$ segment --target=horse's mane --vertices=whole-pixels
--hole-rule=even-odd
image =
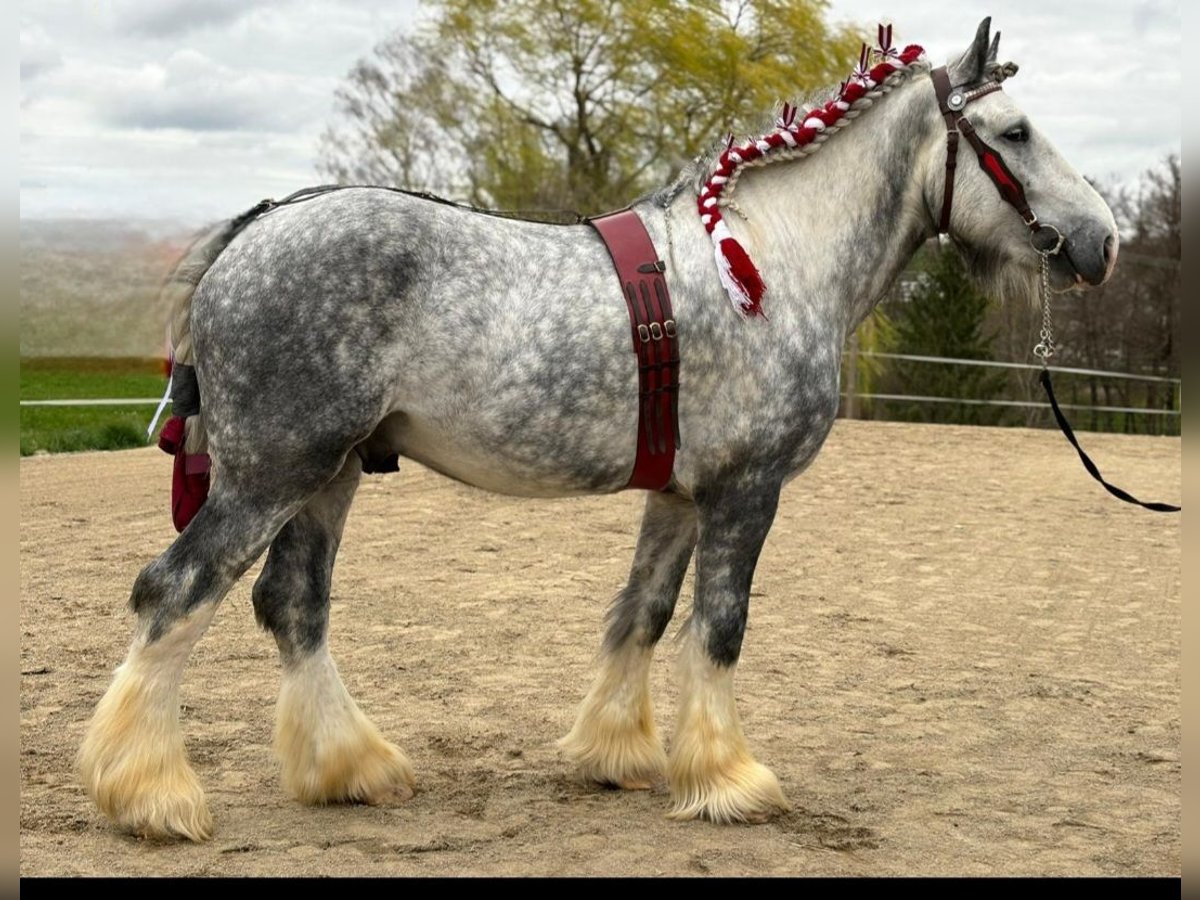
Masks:
[[[665,209],[685,190],[695,193],[701,189],[720,157],[729,145],[729,135],[716,138],[694,158],[682,166],[674,179],[649,195],[648,200]],[[809,92],[793,102],[779,100],[768,114],[762,115],[746,137],[750,138],[769,133],[774,130],[782,112],[790,106],[803,112],[823,107],[830,99],[838,98],[845,82]],[[846,125],[881,98],[914,75],[929,71],[932,66],[927,60],[922,59],[903,69],[898,71],[856,104],[857,113],[844,119]]]
[[[815,107],[784,105],[772,128],[738,143],[731,134],[724,149],[703,155],[678,178],[664,199],[670,202],[690,183],[696,186],[699,217],[712,242],[720,280],[738,314],[749,317],[762,315],[761,301],[767,286],[750,256],[724,220],[722,208],[738,209],[731,197],[742,174],[748,169],[807,157],[820,150],[828,140],[910,76],[911,71],[929,71],[922,46],[911,43],[900,52],[891,44],[892,26],[879,26],[879,46],[862,45],[859,60],[852,74],[827,101]]]

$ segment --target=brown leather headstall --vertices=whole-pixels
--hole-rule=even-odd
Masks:
[[[960,134],[969,143],[976,154],[981,168],[995,185],[1002,198],[1016,210],[1031,233],[1031,242],[1038,252],[1058,253],[1064,240],[1057,228],[1040,222],[1028,203],[1022,182],[1009,168],[1000,154],[979,136],[970,120],[964,114],[965,107],[972,102],[1002,88],[1000,81],[990,80],[970,90],[952,86],[945,66],[932,70],[931,77],[939,107],[947,125],[947,155],[942,208],[938,226],[938,234],[948,233],[953,200]]]

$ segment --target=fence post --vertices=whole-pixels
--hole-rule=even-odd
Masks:
[[[858,362],[859,352],[858,333],[856,329],[851,335],[848,341],[848,356],[846,372],[846,394],[843,406],[843,414],[845,418],[855,419],[859,418],[857,389],[858,385]]]

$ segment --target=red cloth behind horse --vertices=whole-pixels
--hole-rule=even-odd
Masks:
[[[173,415],[163,427],[159,440],[159,448],[175,456],[172,484],[172,500],[171,505],[173,524],[178,532],[182,532],[207,499],[210,483],[210,459],[208,454],[187,454],[184,450],[184,418]]]

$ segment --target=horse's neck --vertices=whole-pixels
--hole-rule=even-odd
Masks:
[[[793,320],[798,327],[811,326],[815,315],[836,328],[843,339],[876,305],[924,240],[934,233],[923,192],[931,130],[937,126],[929,112],[932,96],[924,96],[926,78],[902,85],[838,134],[832,135],[819,152],[804,161],[778,163],[744,174],[735,198],[746,219],[729,210],[725,216],[734,234],[743,240],[769,288],[764,306],[775,327],[784,328]]]

